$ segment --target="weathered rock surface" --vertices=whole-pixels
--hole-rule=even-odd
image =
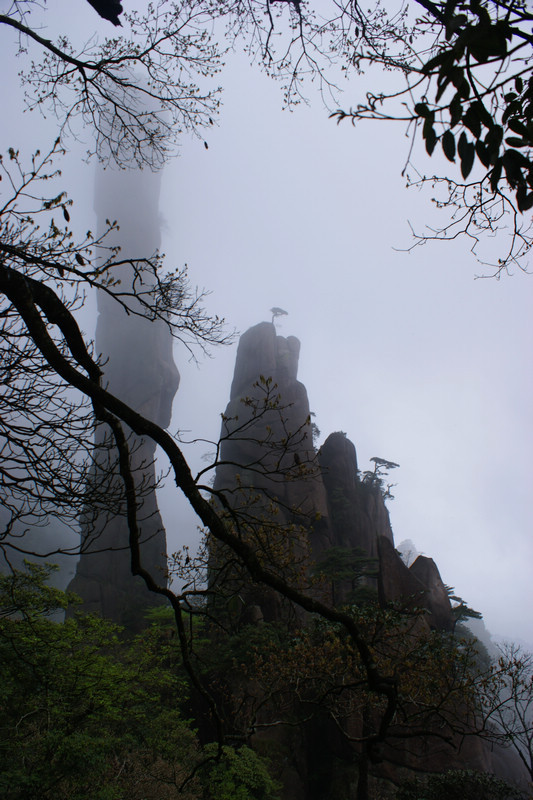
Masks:
[[[277,335],[274,323],[262,322],[251,328],[242,335],[239,342],[233,379],[230,394],[230,400],[238,400],[246,395],[262,374],[265,378],[272,377],[282,391],[296,386],[300,346],[300,342],[296,337],[292,336],[286,338]],[[300,383],[300,388],[306,396],[305,387]],[[307,416],[310,411],[307,407]]]
[[[370,491],[359,481],[355,446],[343,433],[337,432],[330,435],[320,449],[318,458],[327,495],[332,534],[331,545],[344,547],[359,548],[372,558],[378,558],[378,538],[383,536],[393,543],[393,536],[388,513],[381,496]]]
[[[394,602],[407,608],[426,607],[425,603],[427,591],[425,586],[408,569],[396,551],[391,541],[386,537],[380,537],[378,541],[379,559],[379,597],[382,605]]]
[[[319,561],[331,547],[358,551],[362,556],[377,562],[378,579],[366,579],[367,585],[377,588],[381,603],[402,602],[411,607],[425,605],[428,609],[428,622],[433,627],[449,630],[452,623],[450,603],[435,565],[409,571],[396,551],[388,512],[381,491],[360,481],[355,447],[345,434],[338,432],[330,434],[316,455],[312,443],[307,392],[297,378],[300,344],[296,337],[279,337],[272,323],[263,322],[246,331],[240,339],[229,403],[223,416],[221,453],[214,488],[225,492],[232,507],[253,506],[255,519],[269,520],[277,530],[294,524],[298,530],[298,551],[302,560]],[[257,589],[247,595],[242,619],[273,619],[279,610],[270,593]],[[337,602],[347,595],[350,582],[346,580],[337,593]]]
[[[300,344],[296,337],[278,337],[273,323],[263,322],[253,327],[243,334],[239,342],[229,404],[224,412],[221,434],[220,464],[217,468],[214,488],[225,495],[228,503],[240,514],[248,538],[268,541],[276,560],[285,559],[296,567],[310,558],[309,539],[327,528],[327,506],[325,493],[312,442],[309,407],[306,389],[297,379],[298,360]],[[275,592],[249,585],[239,595],[243,601],[242,621],[253,619],[275,620],[282,612],[283,602]],[[212,574],[215,575],[214,561],[221,559],[221,551],[212,557]]]
[[[224,413],[221,435],[222,439],[221,462],[230,462],[217,469],[215,488],[233,490],[237,479],[243,487],[261,489],[275,497],[279,505],[303,515],[325,511],[325,501],[323,489],[316,467],[310,424],[309,404],[305,387],[297,379],[298,360],[300,344],[295,337],[284,338],[276,335],[274,324],[263,322],[248,330],[240,339],[229,403]],[[317,480],[313,487],[312,479],[316,476]]]
[[[453,631],[454,622],[448,593],[441,578],[438,568],[433,559],[420,555],[409,568],[409,572],[423,585],[426,591],[423,605],[428,608],[431,626],[439,630]]]

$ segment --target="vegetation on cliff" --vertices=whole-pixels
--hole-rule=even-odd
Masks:
[[[0,577],[0,638],[3,718],[0,728],[0,787],[5,800],[100,798],[214,800],[277,800],[298,760],[304,763],[306,748],[316,753],[307,769],[305,797],[361,797],[362,741],[378,710],[375,695],[368,690],[364,669],[343,628],[315,619],[297,632],[280,623],[242,626],[232,634],[218,632],[195,613],[187,642],[195,652],[195,664],[212,693],[225,724],[226,744],[210,743],[214,733],[203,702],[190,682],[171,618],[165,608],[152,611],[145,630],[133,637],[112,623],[90,615],[77,615],[59,623],[52,616],[77,600],[47,585],[49,569],[28,563],[26,571]],[[514,800],[525,797],[524,790],[484,773],[444,769],[438,774],[419,776],[433,765],[431,739],[450,740],[445,763],[453,763],[453,732],[461,729],[466,737],[483,733],[465,725],[465,708],[483,710],[486,724],[492,714],[506,715],[507,727],[494,728],[496,739],[520,735],[508,712],[532,701],[530,662],[522,658],[519,675],[516,662],[480,666],[473,643],[435,632],[422,637],[416,630],[418,616],[383,610],[371,603],[351,609],[383,670],[398,675],[401,699],[397,717],[367,777],[366,797],[404,800],[458,798]],[[488,708],[486,693],[497,684],[515,687],[515,705],[501,697]],[[411,762],[403,744],[423,739],[425,763]]]

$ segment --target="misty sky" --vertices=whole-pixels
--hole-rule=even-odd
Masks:
[[[402,127],[377,124],[336,126],[311,86],[311,105],[283,112],[281,89],[237,54],[219,78],[225,92],[217,127],[206,132],[208,151],[200,140],[183,140],[179,157],[165,169],[162,203],[163,247],[171,265],[188,264],[193,282],[212,291],[207,306],[241,332],[270,316],[270,306],[281,306],[290,313],[277,324],[280,335],[296,335],[302,343],[299,378],[306,386],[322,439],[333,430],[344,430],[356,446],[360,469],[375,455],[401,464],[390,479],[397,483],[389,509],[396,542],[411,538],[419,551],[435,559],[444,581],[482,614],[492,634],[533,643],[531,568],[533,561],[531,521],[533,371],[531,366],[533,278],[519,272],[502,280],[474,279],[483,272],[465,240],[401,251],[412,244],[408,219],[417,230],[440,219],[430,202],[432,191],[407,190],[401,172],[409,146]],[[229,395],[235,352],[233,347],[218,350],[198,367],[178,347],[175,358],[183,380],[175,402],[172,428],[215,440]],[[21,116],[16,73],[21,66],[4,46],[9,34],[2,30],[3,111],[0,147],[43,148],[53,135],[53,118],[41,124],[36,114]],[[82,231],[95,225],[92,209],[93,166],[84,164],[75,145],[62,168]],[[161,499],[171,546],[194,541],[197,532],[170,489]],[[68,17],[69,32],[95,30],[101,36],[115,33],[80,0],[79,18]],[[365,85],[354,80],[345,83],[341,106],[355,105]],[[420,155],[417,165],[428,174],[440,167]],[[196,466],[207,444],[189,448]],[[72,6],[76,0],[57,0],[58,16]],[[487,253],[498,244],[487,242]]]
[[[213,291],[210,306],[240,330],[267,318],[270,306],[279,305],[290,312],[278,322],[279,334],[298,336],[302,343],[299,378],[305,383],[321,434],[343,429],[356,445],[360,469],[365,469],[372,455],[392,460],[402,465],[390,478],[398,483],[389,506],[396,543],[411,537],[419,550],[435,559],[445,582],[485,615],[487,626],[496,634],[533,641],[531,570],[533,559],[530,505],[533,383],[531,365],[533,279],[520,273],[500,281],[474,279],[482,271],[464,241],[424,246],[409,254],[394,250],[411,245],[408,218],[420,228],[432,210],[427,197],[406,188],[400,173],[408,146],[402,132],[376,123],[355,130],[347,124],[337,128],[320,106],[282,113],[277,88],[241,64],[230,71],[219,129],[209,134],[209,151],[194,143],[183,146],[181,158],[167,169],[164,212],[166,223],[164,250],[189,264],[194,276]],[[175,425],[195,431],[228,401],[234,349],[197,369],[179,362],[183,383],[176,402]],[[218,420],[211,422],[211,436],[218,434]],[[214,380],[221,398],[214,398]]]

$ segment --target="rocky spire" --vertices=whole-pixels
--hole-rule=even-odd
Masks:
[[[276,570],[282,562],[300,579],[307,575],[304,566],[310,557],[310,539],[318,528],[327,523],[326,499],[313,445],[307,391],[297,377],[300,342],[294,337],[278,336],[273,323],[263,322],[251,328],[242,335],[239,343],[229,402],[223,416],[221,435],[220,464],[217,469],[214,487],[235,511],[246,536],[267,545],[272,554],[272,566]],[[274,591],[246,583],[238,593],[242,606],[239,613],[242,621],[279,619],[284,613],[282,600]],[[211,580],[224,580],[226,588],[236,585],[238,577],[227,572],[217,577],[226,553],[215,547],[211,554]]]
[[[264,490],[277,499],[279,506],[301,515],[325,513],[325,499],[323,487],[317,469],[311,431],[309,405],[306,388],[297,378],[300,343],[295,336],[286,337],[278,336],[273,323],[263,322],[251,328],[242,335],[239,343],[229,402],[223,416],[221,461],[226,463],[217,469],[215,487],[220,490],[234,489],[238,474],[240,483]]]
[[[172,339],[166,326],[126,312],[104,292],[98,294],[98,314],[95,349],[104,364],[104,376],[111,391],[137,411],[164,428],[170,423],[173,398],[179,384],[179,374],[172,358]],[[84,610],[97,613],[132,627],[139,627],[142,609],[154,602],[154,597],[146,591],[141,579],[131,577],[127,527],[124,515],[102,514],[85,522],[83,533],[83,551],[70,589],[82,597]],[[151,257],[160,246],[159,202],[160,174],[147,171],[116,171],[99,169],[96,180],[95,206],[100,234],[107,227],[106,220],[118,220],[120,228],[106,242],[121,247],[119,259]],[[143,503],[140,509],[142,561],[159,582],[166,574],[166,537],[153,488],[155,484],[154,443],[130,434],[130,442],[137,485],[143,488]],[[131,288],[135,279],[131,265],[123,265],[117,275],[125,288]],[[101,442],[106,431],[99,428],[96,441]],[[141,275],[146,282],[149,287],[150,275]]]

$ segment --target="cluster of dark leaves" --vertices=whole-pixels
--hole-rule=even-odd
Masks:
[[[528,78],[529,68],[524,68],[521,74],[501,75],[501,87],[490,85],[485,88],[480,77],[480,68],[500,62],[504,65],[513,47],[513,39],[519,32],[511,14],[501,17],[489,11],[486,5],[477,0],[460,3],[452,1],[442,6],[442,21],[445,27],[445,39],[436,55],[423,66],[423,74],[435,79],[434,103],[418,102],[413,109],[423,122],[422,132],[427,152],[431,156],[439,140],[446,158],[453,163],[458,156],[462,176],[465,180],[472,171],[476,158],[487,172],[491,192],[496,193],[504,180],[515,194],[518,210],[523,212],[533,207],[533,164],[531,154],[533,143],[533,77]],[[453,88],[453,97],[442,106],[441,101],[446,91]],[[449,116],[441,135],[437,132],[445,114]]]

